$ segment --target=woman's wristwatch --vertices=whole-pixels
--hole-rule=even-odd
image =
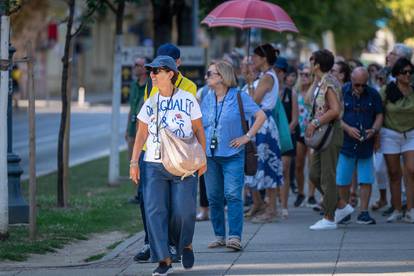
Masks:
[[[245,135],[247,136],[250,141],[252,138],[252,136],[247,132]]]

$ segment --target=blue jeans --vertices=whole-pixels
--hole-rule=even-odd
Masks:
[[[192,243],[194,233],[196,213],[196,204],[198,176],[190,176],[181,181],[181,177],[175,176],[166,171],[164,167],[161,163],[145,162],[145,184],[143,188],[147,226],[151,251],[151,261],[158,262],[167,258],[171,257],[168,248],[169,243],[174,244],[176,247],[178,256],[182,255],[183,248]]]
[[[205,175],[205,179],[207,191],[207,195],[210,207],[210,214],[215,236],[219,239],[225,239],[226,235],[224,207],[224,198],[227,203],[227,208],[229,231],[228,238],[241,238],[243,227],[243,205],[242,194],[244,182],[244,151],[229,157],[207,157],[207,171]]]

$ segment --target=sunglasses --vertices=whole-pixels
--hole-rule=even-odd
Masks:
[[[148,73],[151,73],[155,75],[159,74],[161,71],[165,71],[167,72],[170,70],[165,68],[159,67],[151,67],[153,68],[149,68],[147,69]]]
[[[412,75],[413,73],[413,71],[411,70],[404,70],[400,71],[400,74],[405,75]]]
[[[307,78],[311,75],[308,73],[300,73],[300,76],[303,77],[307,77]]]
[[[363,87],[361,88],[366,88],[367,86],[367,84],[365,84],[353,83],[353,86],[356,88]]]
[[[206,74],[207,78],[209,78],[213,76],[214,75],[221,75],[219,73],[211,71],[207,71]]]

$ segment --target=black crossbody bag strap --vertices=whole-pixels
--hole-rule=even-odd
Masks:
[[[241,123],[243,130],[244,134],[246,134],[249,130],[249,129],[245,116],[243,105],[240,93],[239,91],[237,94],[237,99],[239,110],[241,117]]]

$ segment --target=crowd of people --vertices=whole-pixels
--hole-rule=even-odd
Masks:
[[[145,231],[145,245],[133,260],[159,262],[152,275],[167,275],[172,269],[172,262],[181,261],[184,268],[189,269],[194,265],[193,239],[195,220],[210,220],[215,238],[209,243],[208,248],[226,247],[236,251],[243,249],[242,236],[244,223],[272,223],[279,220],[288,223],[289,214],[288,207],[309,206],[322,215],[321,219],[309,226],[310,230],[330,230],[352,221],[351,214],[359,207],[356,223],[366,225],[377,224],[369,211],[382,211],[388,222],[414,223],[414,98],[412,49],[403,44],[396,44],[386,58],[386,65],[382,67],[375,63],[365,66],[358,60],[345,60],[327,50],[314,51],[308,61],[300,64],[282,57],[277,49],[267,42],[255,48],[251,56],[245,57],[235,52],[213,61],[208,66],[205,77],[205,86],[197,90],[195,84],[179,72],[180,51],[175,45],[165,44],[159,47],[156,58],[149,64],[138,58],[135,63],[138,81],[134,83],[130,100],[131,110],[128,121],[127,137],[129,142],[131,179],[139,185],[137,194]],[[182,177],[172,174],[163,167],[159,133],[162,128],[168,129],[178,137],[185,138],[195,136],[205,152],[207,162],[190,176]],[[379,198],[369,205],[374,183],[379,190]],[[257,160],[248,159],[248,147],[257,149]],[[296,200],[289,205],[289,193],[296,193]],[[200,203],[197,215],[197,187]],[[150,77],[144,82],[145,69]],[[392,197],[389,205],[387,189]]]

